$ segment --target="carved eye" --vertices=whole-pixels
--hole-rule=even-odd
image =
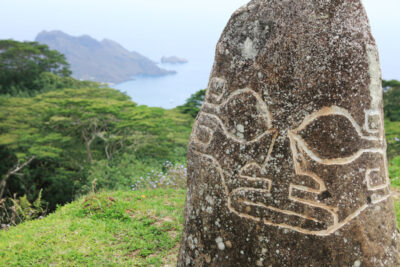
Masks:
[[[311,156],[313,155],[323,160],[344,159],[340,162],[344,162],[347,159],[353,158],[359,156],[360,152],[373,148],[379,147],[379,143],[374,136],[364,136],[359,125],[354,120],[348,112],[338,107],[325,108],[311,115],[303,123],[299,128],[291,132],[297,146],[302,147]]]
[[[270,121],[268,117],[269,115],[266,105],[255,93],[249,89],[243,89],[230,98],[221,106],[220,111],[221,112],[220,117],[228,132],[232,135],[241,140],[250,141],[258,137],[269,129],[269,125]]]
[[[298,133],[307,144],[308,147],[322,158],[330,158],[347,157],[357,152],[360,148],[360,143],[362,141],[352,124],[346,117],[339,115],[331,115],[327,116],[323,116],[318,118],[311,123],[303,130]]]

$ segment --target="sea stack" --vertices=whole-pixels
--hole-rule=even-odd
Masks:
[[[188,152],[188,186],[183,233],[177,266],[399,266],[399,237],[387,169],[386,146],[383,121],[381,75],[377,48],[371,32],[366,13],[360,0],[254,0],[233,13],[217,45],[215,60],[204,103],[194,125]]]

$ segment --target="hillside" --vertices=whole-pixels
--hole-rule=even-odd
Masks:
[[[182,229],[181,225],[183,221],[183,207],[185,194],[185,190],[158,189],[149,191],[116,192],[93,194],[60,208],[54,213],[42,219],[24,223],[10,229],[0,231],[0,266],[168,266],[175,266],[177,252]]]
[[[8,198],[15,194],[19,197],[26,195],[29,200],[36,199],[41,189],[43,202],[51,210],[72,200],[77,196],[87,193],[93,181],[97,180],[97,188],[129,190],[133,184],[152,170],[165,173],[167,169],[167,161],[176,164],[185,162],[187,142],[190,134],[193,118],[176,110],[167,110],[136,105],[130,98],[113,88],[94,88],[62,89],[52,91],[28,98],[0,96],[0,155],[3,160],[0,166],[0,173],[4,176],[17,166],[31,159],[31,163],[24,167],[22,179],[9,178],[0,190],[4,188],[4,197]],[[0,224],[13,221],[3,212],[1,206],[2,195],[0,193]]]
[[[100,42],[89,36],[85,35],[78,37],[71,36],[60,31],[52,31],[48,32],[44,31],[37,35],[35,41],[49,46],[50,48],[58,51],[65,55],[67,60],[71,65],[71,69],[75,78],[85,80],[91,80],[100,82],[117,83],[133,79],[131,78],[138,75],[155,76],[161,76],[175,73],[174,71],[170,71],[160,68],[152,61],[139,53],[129,51],[117,43],[111,40],[105,39]]]
[[[175,266],[182,228],[185,191],[170,189],[156,189],[148,191],[113,192],[93,194],[60,208],[56,212],[41,220],[30,221],[0,232],[0,266]],[[396,199],[396,207],[398,222],[400,217],[400,202]]]

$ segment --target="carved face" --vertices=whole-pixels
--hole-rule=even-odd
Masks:
[[[384,200],[390,195],[381,116],[379,109],[366,110],[363,125],[359,125],[347,109],[335,105],[321,108],[313,113],[304,115],[302,119],[285,129],[274,129],[275,122],[267,105],[254,90],[247,88],[228,93],[226,82],[223,78],[212,78],[202,110],[196,122],[191,145],[194,151],[210,165],[212,175],[218,176],[223,182],[229,210],[244,219],[259,221],[269,225],[291,229],[299,232],[320,235],[329,235],[350,221],[370,205]]]

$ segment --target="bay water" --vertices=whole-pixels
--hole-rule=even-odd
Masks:
[[[170,109],[182,104],[194,93],[201,89],[205,89],[207,86],[208,80],[212,65],[212,56],[207,59],[195,56],[187,58],[189,62],[185,64],[163,64],[159,63],[159,67],[170,70],[176,70],[176,74],[158,77],[150,77],[146,76],[140,77],[135,77],[133,80],[111,86],[129,95],[133,101],[140,105],[145,105],[153,107],[160,107]]]

